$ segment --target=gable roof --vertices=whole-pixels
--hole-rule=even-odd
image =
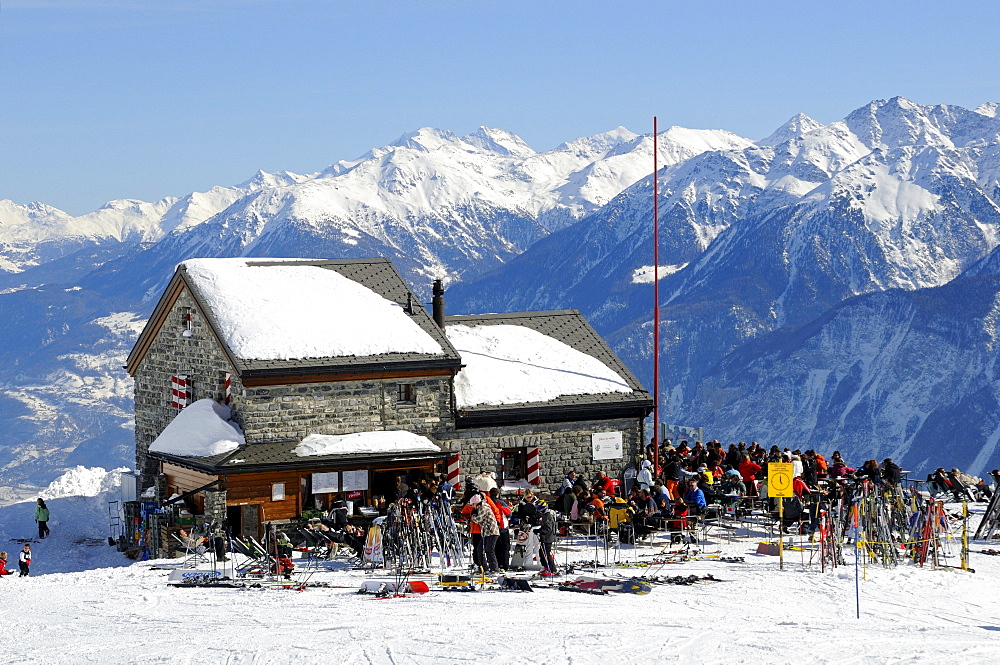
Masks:
[[[179,294],[186,288],[240,379],[321,374],[336,372],[358,373],[386,371],[456,370],[462,362],[456,352],[388,259],[311,260],[307,259],[195,259],[180,264],[128,358],[126,368],[133,376]]]
[[[446,329],[455,326],[519,326],[561,342],[574,351],[596,360],[609,371],[596,382],[577,382],[580,374],[571,366],[549,367],[556,376],[563,374],[567,384],[576,383],[576,390],[546,399],[544,392],[527,385],[522,394],[524,401],[516,401],[516,393],[487,404],[483,403],[459,407],[457,423],[459,427],[483,426],[488,424],[579,420],[588,418],[643,417],[651,411],[653,403],[650,395],[578,310],[559,310],[539,312],[447,316]],[[501,349],[496,355],[503,360],[516,357]],[[462,361],[470,365],[476,360],[467,352]],[[591,364],[587,374],[597,375]],[[567,354],[570,363],[579,361]]]

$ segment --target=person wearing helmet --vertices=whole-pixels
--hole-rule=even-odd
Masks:
[[[538,532],[538,536],[540,544],[539,558],[543,568],[541,575],[546,576],[552,576],[557,574],[557,569],[553,551],[553,547],[558,531],[558,520],[555,511],[547,507],[546,502],[539,500],[537,507],[540,525]]]

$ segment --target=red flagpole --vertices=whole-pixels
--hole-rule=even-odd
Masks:
[[[654,475],[659,475],[659,402],[659,323],[658,234],[658,171],[657,138],[657,119],[654,115],[653,122],[653,199],[654,271],[654,331],[653,368],[654,376],[653,385],[654,407],[654,429],[652,440],[654,447]]]

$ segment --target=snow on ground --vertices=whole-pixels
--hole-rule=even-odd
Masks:
[[[338,562],[310,579],[348,588],[268,589],[169,588],[166,571],[153,569],[170,561],[132,563],[103,543],[106,494],[99,497],[69,497],[51,500],[53,536],[34,546],[32,577],[0,579],[0,650],[6,663],[170,663],[403,665],[429,663],[531,663],[561,665],[624,663],[796,663],[995,663],[1000,642],[1000,610],[994,592],[1000,558],[973,553],[974,574],[950,569],[934,570],[904,563],[893,570],[869,566],[860,585],[861,619],[855,618],[855,571],[852,552],[847,554],[849,565],[823,573],[800,552],[788,552],[782,572],[777,558],[753,553],[761,533],[726,530],[711,534],[703,549],[746,558],[746,564],[705,560],[666,565],[661,569],[603,568],[604,574],[712,575],[727,581],[686,586],[655,585],[649,596],[614,594],[596,596],[541,589],[528,593],[434,591],[424,596],[379,600],[354,593],[366,576]],[[0,530],[4,539],[33,533],[31,502],[0,509]],[[580,541],[559,546],[558,561],[594,559],[596,549]],[[658,539],[654,545],[621,551],[620,561],[643,560],[666,546]],[[976,542],[973,552],[992,546]]]

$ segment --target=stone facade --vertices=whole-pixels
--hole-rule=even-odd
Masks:
[[[407,430],[441,440],[454,431],[451,377],[370,380],[245,388],[230,367],[229,361],[185,288],[178,297],[135,374],[135,395],[137,468],[145,479],[144,488],[158,471],[156,464],[147,463],[148,447],[179,411],[171,405],[171,376],[188,376],[190,402],[204,398],[222,400],[225,389],[225,373],[232,372],[230,389],[233,418],[244,430],[248,443],[299,440],[311,433],[336,434],[382,430]],[[412,385],[411,400],[398,402],[399,383]]]
[[[239,402],[233,405],[234,417],[244,429],[248,443],[297,440],[311,433],[335,435],[361,431],[404,430],[437,438],[454,429],[450,377],[428,377],[417,379],[398,379],[347,381],[311,384],[271,386],[247,389]],[[400,383],[412,386],[412,402],[399,402],[397,387]]]
[[[211,533],[214,535],[222,535],[222,526],[227,517],[227,492],[224,490],[217,490],[213,489],[205,491],[205,497],[204,516],[205,522],[212,525]]]
[[[483,470],[494,471],[500,477],[500,450],[511,448],[539,448],[540,466],[540,490],[547,493],[560,483],[568,470],[586,473],[588,478],[596,477],[596,471],[603,471],[613,478],[618,478],[643,450],[641,422],[637,419],[607,420],[519,425],[463,430],[456,432],[446,444],[450,450],[461,453],[462,476],[475,474]],[[592,454],[592,433],[618,431],[623,432],[623,459],[594,460]]]
[[[134,375],[137,471],[142,475],[142,488],[148,487],[152,476],[158,472],[157,465],[147,462],[146,454],[149,446],[177,413],[178,409],[171,406],[171,376],[182,375],[188,376],[190,401],[205,398],[221,400],[224,394],[225,371],[230,371],[228,362],[213,334],[186,289],[181,292]],[[186,317],[191,312],[190,331]],[[234,391],[242,389],[237,387],[234,375]]]

